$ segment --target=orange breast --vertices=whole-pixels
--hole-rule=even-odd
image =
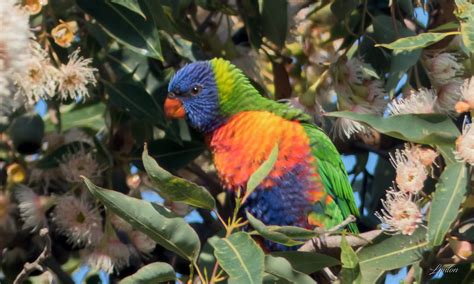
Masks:
[[[269,156],[275,144],[278,143],[279,151],[277,162],[269,175],[263,182],[264,187],[274,186],[276,180],[299,165],[303,170],[294,173],[306,176],[301,178],[309,178],[308,173],[313,177],[318,178],[307,135],[300,123],[286,120],[269,112],[261,111],[248,111],[235,115],[225,124],[212,133],[209,143],[214,156],[214,162],[222,182],[227,189],[235,190],[240,187],[244,188],[250,176]]]

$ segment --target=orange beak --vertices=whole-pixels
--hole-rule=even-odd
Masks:
[[[166,98],[164,106],[164,109],[166,117],[171,118],[184,118],[185,116],[185,110],[180,100],[179,99],[171,98]]]

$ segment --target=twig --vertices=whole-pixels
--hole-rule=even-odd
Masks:
[[[34,262],[30,263],[29,262],[25,263],[23,268],[22,270],[17,276],[13,283],[18,284],[23,283],[26,278],[27,278],[29,274],[35,270],[38,270],[43,271],[43,268],[42,263],[50,256],[51,252],[51,240],[49,236],[49,230],[46,228],[42,228],[39,232],[40,237],[44,238],[45,243],[45,247],[41,253]]]

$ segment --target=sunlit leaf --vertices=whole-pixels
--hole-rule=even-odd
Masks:
[[[282,244],[288,246],[293,246],[303,244],[303,242],[294,239],[284,233],[276,231],[279,229],[276,226],[268,227],[262,222],[253,216],[248,212],[246,212],[246,217],[250,224],[259,234],[265,238],[274,242]],[[304,230],[313,234],[309,238],[313,237],[316,233],[309,231]],[[299,228],[295,229],[295,230],[299,229],[300,231],[305,229]]]
[[[377,44],[374,46],[381,47],[396,50],[397,52],[404,51],[409,51],[426,47],[439,41],[443,39],[448,36],[458,34],[458,32],[448,32],[446,33],[422,33],[415,36],[401,38],[391,43],[387,44]]]
[[[243,232],[238,232],[231,235],[230,237],[216,240],[210,243],[214,248],[214,253],[220,265],[229,276],[228,282],[232,284],[246,283],[251,284],[258,284],[262,283],[264,267],[264,254],[260,247],[256,244],[248,234]]]
[[[280,283],[298,283],[296,284],[317,283],[311,277],[305,274],[295,270],[294,270],[289,261],[282,257],[277,257],[270,255],[265,255],[265,272],[274,276],[278,278]],[[274,283],[273,281],[268,283]]]
[[[197,234],[183,218],[175,216],[164,208],[157,204],[134,198],[118,192],[101,188],[95,185],[88,179],[84,178],[85,183],[91,193],[108,209],[129,223],[136,229],[142,231],[155,241],[160,245],[169,250],[192,262],[196,261],[200,248],[200,241]]]
[[[359,263],[362,279],[362,283],[373,283],[383,275],[387,271],[400,268],[410,264],[416,263],[421,260],[423,253],[428,247],[428,240],[426,240],[426,234],[427,232],[425,228],[419,228],[410,236],[403,235],[381,236],[374,240],[374,244],[362,248],[357,254],[359,259]]]
[[[131,275],[122,279],[119,283],[122,284],[149,284],[161,282],[172,281],[176,279],[175,271],[172,266],[167,263],[161,262],[155,262],[144,266],[138,270],[138,271]]]
[[[448,116],[435,114],[413,114],[399,115],[387,117],[365,114],[360,114],[352,112],[332,112],[325,115],[329,116],[346,118],[365,123],[382,133],[396,138],[421,144],[438,145],[452,145],[460,134],[457,128]]]
[[[467,168],[464,163],[455,163],[446,167],[441,176],[436,186],[436,190],[433,194],[433,198],[429,213],[428,222],[428,236],[430,243],[430,245],[435,246],[441,245],[448,230],[458,214],[459,208],[467,192],[468,176]]]
[[[153,158],[149,156],[147,148],[145,147],[142,157],[144,166],[149,176],[159,192],[165,198],[175,201],[179,201],[197,207],[211,210],[215,208],[215,201],[211,194],[203,187],[178,177],[174,176],[159,166],[157,162]]]
[[[257,170],[251,175],[247,183],[246,190],[246,195],[249,196],[257,187],[268,175],[271,171],[278,157],[278,144],[275,144],[267,160],[261,164]]]

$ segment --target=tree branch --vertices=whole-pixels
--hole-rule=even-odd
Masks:
[[[42,237],[45,242],[45,246],[42,252],[41,253],[33,263],[26,262],[22,270],[17,276],[13,283],[15,284],[19,284],[23,283],[26,278],[27,278],[29,274],[35,270],[38,270],[43,271],[43,267],[42,264],[51,254],[51,240],[49,236],[49,230],[46,228],[42,228],[39,232],[40,237]]]
[[[323,232],[317,237],[315,237],[305,243],[303,246],[299,248],[299,251],[312,252],[319,252],[339,256],[341,240],[342,236],[338,235],[330,236],[331,233],[338,231],[356,220],[355,216],[349,215],[343,222],[330,229]],[[344,236],[351,247],[355,248],[363,246],[369,244],[374,239],[382,233],[382,230],[375,230],[363,233],[356,236],[354,235]]]

